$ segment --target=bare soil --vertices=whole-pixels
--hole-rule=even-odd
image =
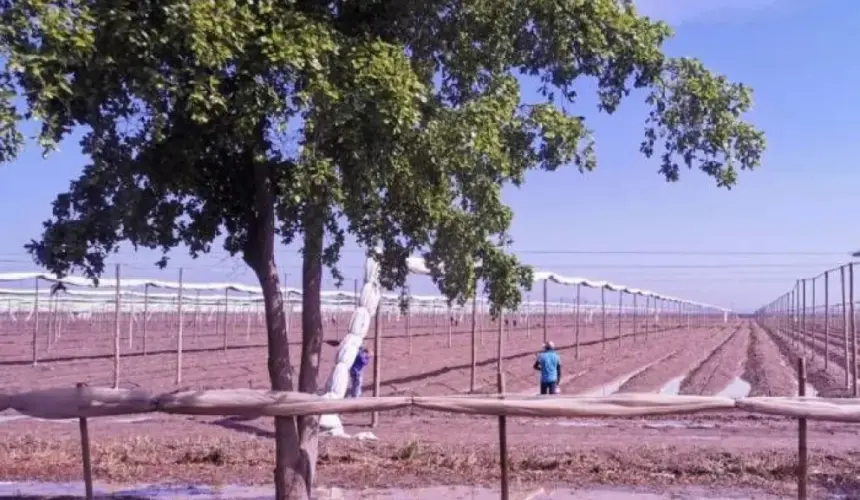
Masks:
[[[715,395],[725,388],[737,377],[741,375],[746,357],[750,330],[750,326],[748,324],[736,328],[729,338],[721,345],[685,378],[681,385],[680,394],[689,395]]]
[[[698,366],[732,335],[734,329],[720,328],[714,328],[703,332],[682,345],[681,349],[669,358],[662,362],[652,366],[632,378],[620,387],[619,392],[658,392],[670,379],[686,375],[692,371]]]
[[[756,324],[752,324],[752,328],[743,378],[752,384],[751,397],[764,396],[787,396],[796,395],[798,388],[796,372],[790,364],[791,360],[781,352],[771,336],[762,328]]]
[[[793,490],[797,422],[768,416],[718,412],[694,416],[629,419],[507,419],[512,479],[518,485],[611,485],[748,487],[783,493]],[[610,336],[604,345],[599,325],[580,325],[580,357],[575,356],[575,327],[561,326],[546,332],[561,348],[565,379],[562,385],[567,394],[590,390],[649,364],[658,362],[627,383],[623,390],[657,390],[670,379],[691,370],[685,386],[688,394],[715,394],[739,374],[751,383],[753,394],[791,394],[796,387],[790,367],[791,350],[780,337],[748,323],[665,330],[661,332],[622,331],[621,343]],[[351,415],[344,418],[348,433],[372,431],[380,440],[364,442],[323,437],[320,459],[320,484],[348,487],[410,487],[441,484],[494,484],[498,479],[498,419],[403,410],[381,414],[379,428],[369,429],[369,415]],[[92,420],[90,425],[96,478],[111,483],[149,482],[166,483],[262,484],[270,482],[273,466],[272,419],[203,418],[154,414],[134,424],[111,418]],[[445,332],[434,335],[413,336],[411,358],[408,336],[383,338],[383,394],[436,394],[468,391],[471,334],[455,335],[449,349]],[[6,480],[76,480],[80,478],[80,449],[76,421],[51,422],[24,419],[0,422],[0,467]],[[808,425],[812,481],[818,492],[853,491],[860,470],[856,426],[813,422]],[[244,384],[265,388],[265,361],[260,348],[232,348],[185,355],[184,383],[191,387],[236,387]],[[112,360],[50,360],[36,366],[0,367],[1,387],[50,387],[83,380],[109,381],[112,374]],[[537,377],[531,364],[543,338],[542,328],[519,326],[503,332],[505,364],[509,392],[536,390]],[[123,356],[121,380],[156,390],[173,390],[174,357]],[[478,350],[479,380],[482,392],[494,392],[498,334],[488,330]],[[328,375],[335,348],[325,348],[322,375]]]
[[[850,397],[851,393],[844,368],[836,363],[830,363],[826,370],[822,364],[812,362],[807,364],[807,380],[816,390],[821,397]],[[762,328],[768,332],[784,358],[788,361],[789,366],[796,366],[797,360],[801,356],[811,360],[809,353],[805,353],[802,346],[791,340],[791,335],[787,332],[781,332],[769,327]]]

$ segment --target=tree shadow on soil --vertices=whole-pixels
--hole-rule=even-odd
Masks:
[[[274,431],[263,430],[253,425],[243,422],[248,420],[243,417],[239,417],[233,416],[214,421],[210,423],[227,429],[245,433],[258,437],[273,439],[275,435]]]

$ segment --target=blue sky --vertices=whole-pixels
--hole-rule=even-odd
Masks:
[[[668,20],[677,31],[666,50],[672,55],[701,57],[710,68],[754,86],[756,107],[751,117],[767,134],[768,148],[762,169],[744,173],[733,191],[718,190],[710,179],[697,172],[684,172],[680,183],[666,184],[657,173],[657,163],[642,158],[638,151],[646,111],[641,95],[633,95],[614,116],[597,115],[591,96],[584,96],[578,108],[595,131],[599,157],[598,171],[582,175],[573,170],[532,174],[523,188],[507,190],[504,198],[516,211],[512,234],[525,262],[567,275],[602,279],[744,310],[755,308],[789,288],[797,277],[809,277],[848,260],[848,254],[860,247],[853,195],[860,184],[860,169],[851,166],[860,151],[860,141],[856,141],[860,103],[855,96],[860,84],[860,65],[849,63],[855,55],[856,28],[860,23],[860,2],[849,0],[640,0],[644,12]],[[21,245],[39,233],[40,222],[50,214],[50,201],[76,176],[85,161],[73,143],[65,143],[60,151],[43,160],[37,148],[31,147],[16,163],[0,167],[0,211],[4,236],[0,242],[0,272],[34,270]],[[176,252],[170,269],[162,274],[151,266],[156,256],[125,251],[116,260],[126,265],[125,276],[175,278],[179,266],[185,268],[186,279],[195,281],[254,280],[242,264],[219,251],[196,261]],[[300,269],[296,247],[279,251],[279,263],[289,283],[296,286]],[[343,258],[345,275],[360,278],[361,255],[352,245]],[[417,279],[412,286],[415,293],[430,293],[430,284]],[[571,291],[555,288],[552,297],[570,296]],[[771,253],[767,255],[738,255],[744,252]],[[632,254],[600,252],[657,252]]]

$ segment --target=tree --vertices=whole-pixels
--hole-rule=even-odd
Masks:
[[[739,170],[757,167],[764,147],[764,136],[742,118],[751,105],[751,90],[710,72],[697,60],[666,58],[660,47],[671,34],[667,25],[639,16],[628,0],[391,1],[253,0],[0,0],[0,47],[5,61],[0,74],[0,162],[13,161],[23,142],[18,126],[22,120],[41,120],[39,140],[48,151],[74,129],[84,130],[81,146],[91,163],[57,200],[40,238],[27,246],[37,262],[61,276],[79,270],[96,281],[105,270],[105,259],[123,243],[167,252],[184,244],[195,257],[218,243],[252,267],[263,289],[268,333],[268,365],[273,389],[291,391],[297,386],[289,358],[274,249],[277,242],[303,242],[303,343],[297,390],[315,392],[322,334],[319,294],[324,266],[339,276],[337,261],[347,233],[366,248],[381,247],[382,283],[390,289],[404,285],[406,255],[423,253],[439,288],[450,300],[462,302],[483,284],[494,307],[517,308],[521,287],[529,288],[531,270],[504,250],[512,214],[499,198],[503,184],[521,185],[530,169],[554,170],[570,164],[584,172],[596,167],[592,136],[584,117],[565,110],[576,104],[576,84],[582,77],[597,80],[600,111],[612,113],[633,90],[642,89],[652,110],[646,119],[642,153],[659,156],[662,176],[674,182],[684,167],[702,170],[722,187],[731,188]],[[311,486],[316,458],[316,418],[276,418],[276,486],[278,498],[305,497]],[[539,80],[541,99],[523,103],[518,75]]]

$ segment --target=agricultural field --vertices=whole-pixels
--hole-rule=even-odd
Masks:
[[[546,317],[510,317],[502,322],[501,363],[509,393],[537,393],[537,376],[531,366],[545,336],[557,345],[563,364],[562,390],[565,394],[589,396],[631,393],[743,396],[790,396],[799,393],[794,360],[806,348],[809,367],[808,395],[846,395],[842,332],[809,334],[814,344],[805,348],[786,330],[748,320],[671,316],[634,318],[625,315],[585,320],[570,314],[551,314]],[[797,422],[782,418],[714,412],[682,417],[559,419],[509,418],[508,430],[513,482],[519,485],[548,484],[700,485],[730,488],[754,487],[779,493],[793,486]],[[377,439],[366,441],[322,437],[319,462],[320,483],[346,487],[409,487],[433,484],[491,484],[498,477],[497,419],[410,410],[381,413],[378,427],[370,429],[370,414],[344,416],[347,433],[373,432]],[[272,420],[154,415],[97,419],[90,424],[96,478],[108,482],[270,483],[273,464]],[[119,318],[119,386],[161,391],[268,386],[265,340],[262,326],[252,314],[184,316],[181,379],[177,385],[178,320],[174,315],[156,315],[147,323],[145,355],[143,331],[132,315]],[[64,323],[47,314],[39,328],[36,366],[32,366],[32,323],[0,321],[0,387],[9,392],[78,384],[113,386],[116,316],[106,314]],[[470,392],[473,339],[470,318],[427,315],[380,317],[380,395],[466,394]],[[5,412],[0,418],[0,468],[12,479],[79,480],[80,473],[77,421],[43,421]],[[810,448],[815,487],[835,491],[845,487],[853,475],[858,440],[852,425],[810,422]],[[500,325],[486,316],[478,318],[475,335],[475,393],[496,393]],[[318,384],[323,389],[334,362],[337,340],[342,337],[349,313],[328,314]],[[300,318],[296,313],[290,317],[293,362],[299,360]],[[373,396],[373,362],[365,374],[363,398]],[[374,324],[365,344],[375,351]],[[827,369],[823,363],[824,343],[829,342]]]

